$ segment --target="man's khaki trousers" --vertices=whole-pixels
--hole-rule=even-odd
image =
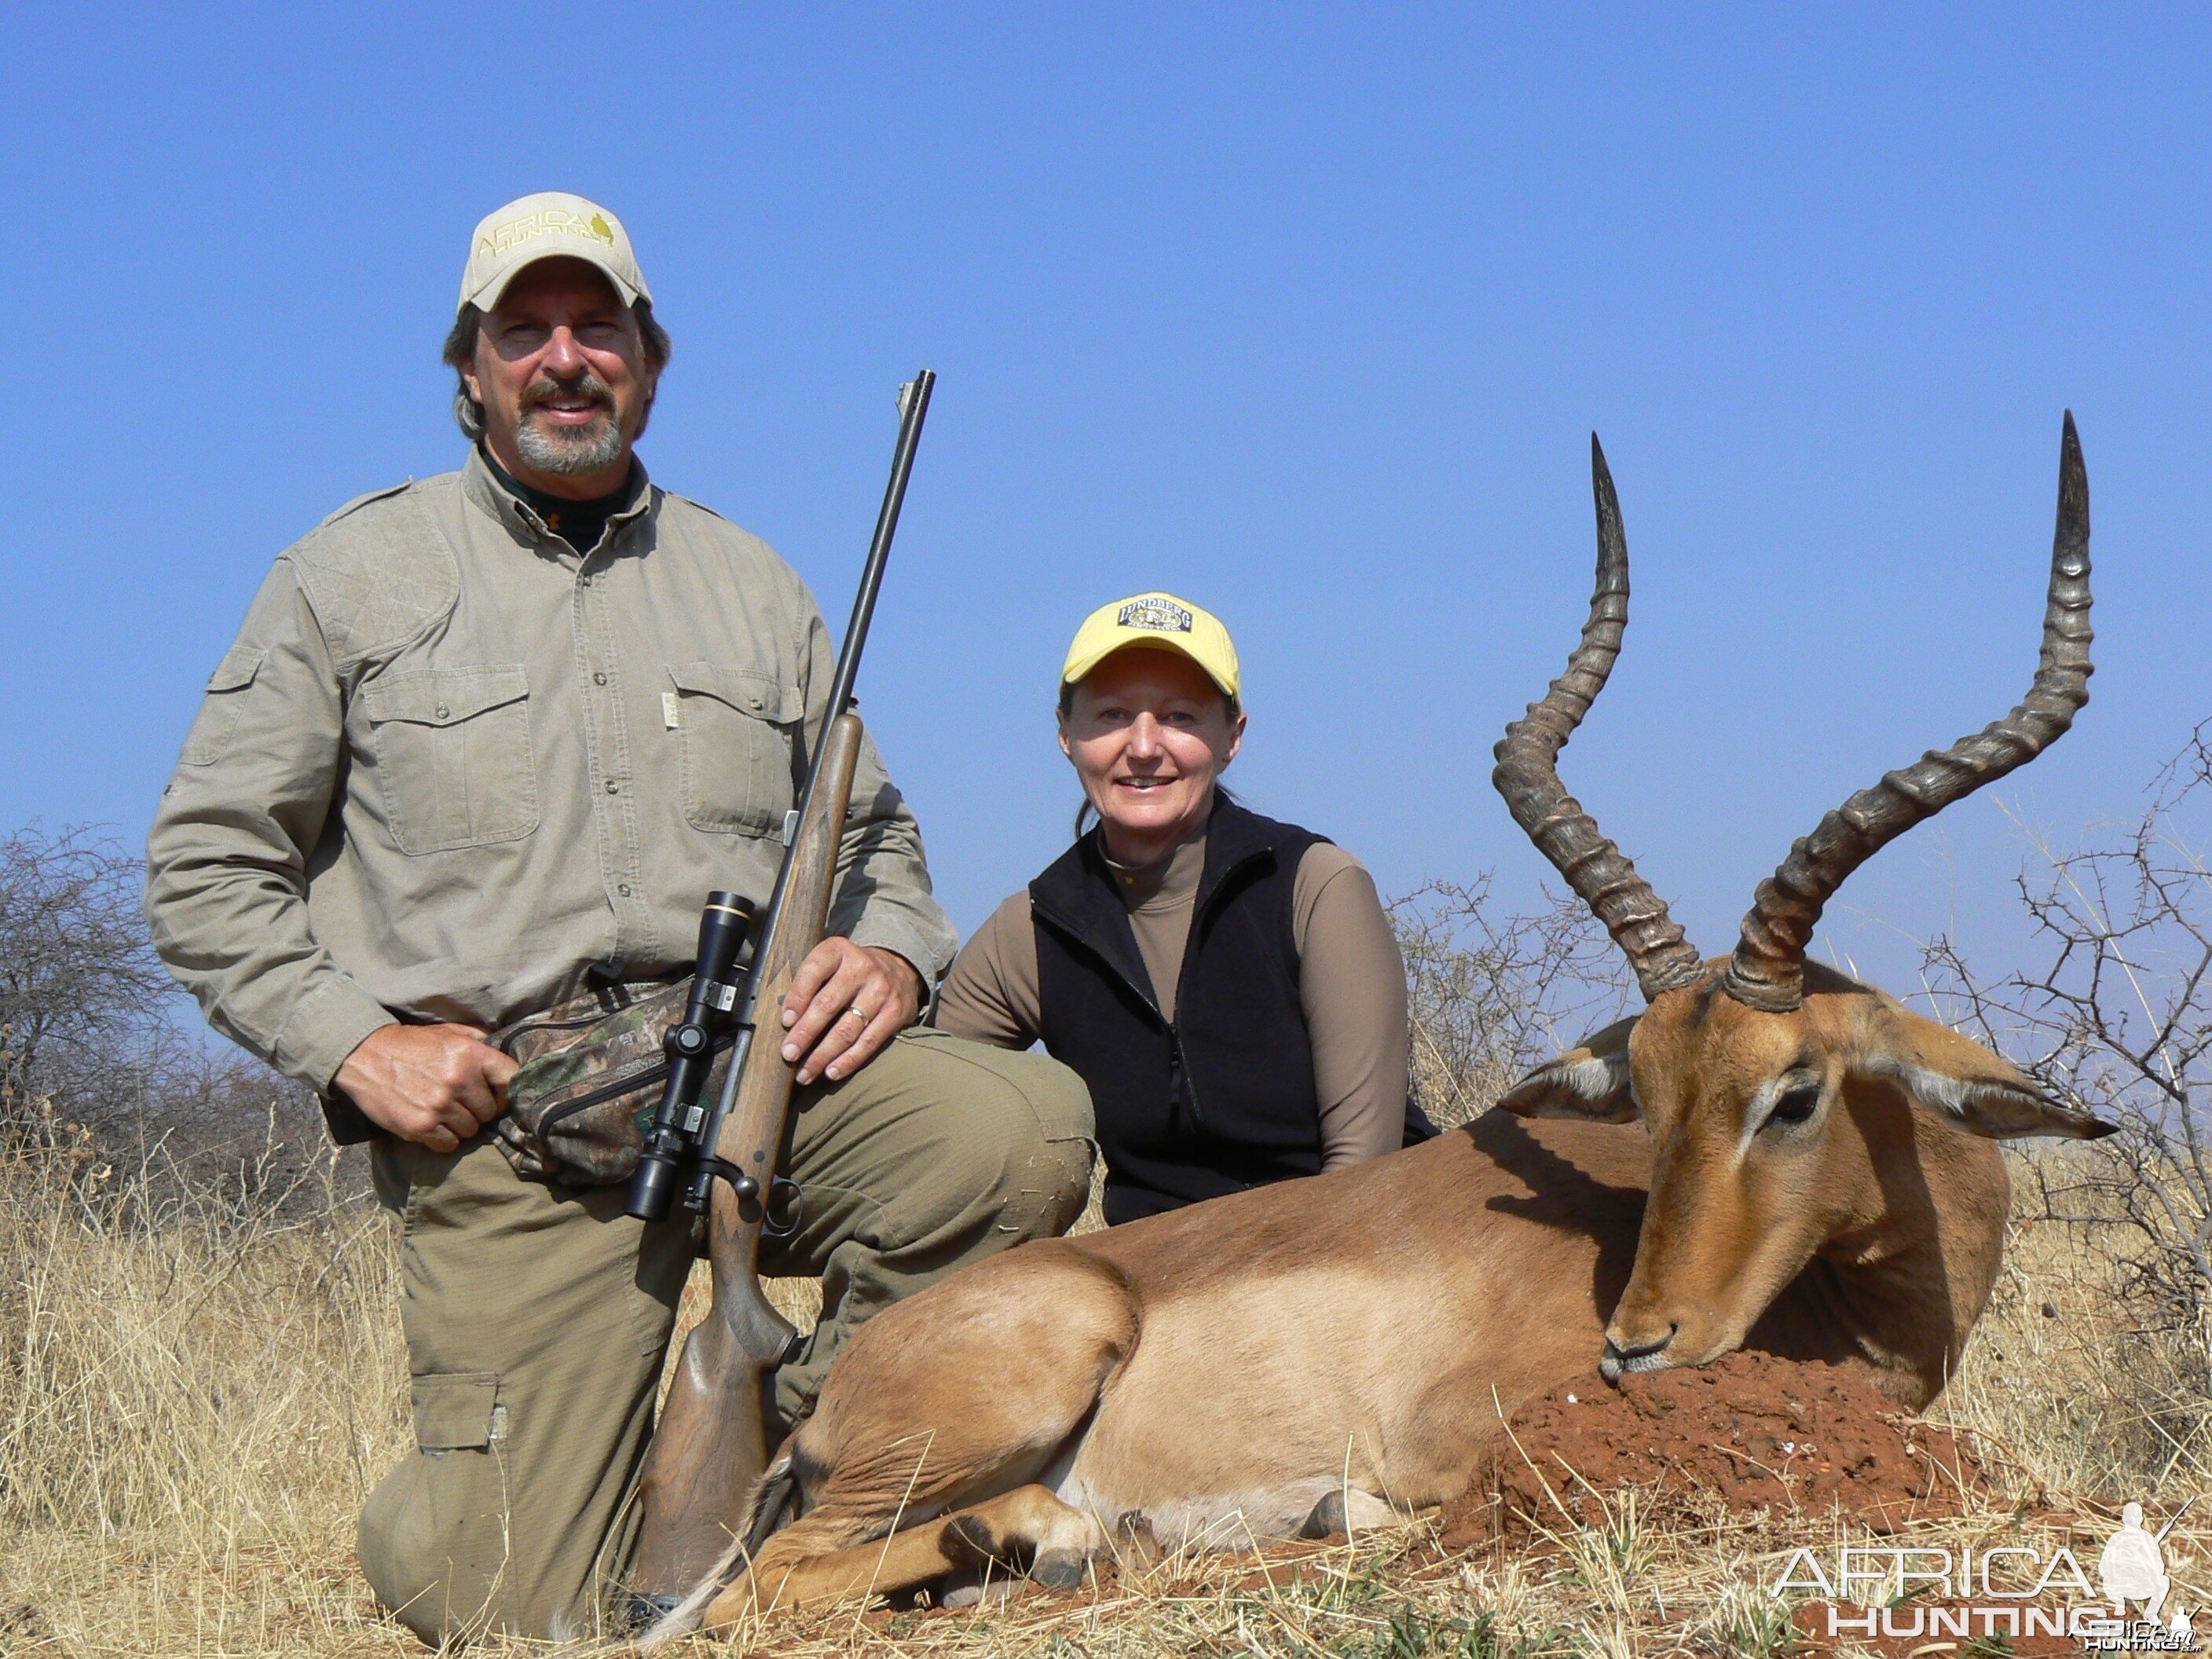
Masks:
[[[388,1140],[374,1152],[380,1198],[404,1218],[403,1303],[417,1447],[371,1494],[361,1520],[362,1567],[380,1602],[432,1644],[497,1631],[533,1636],[596,1634],[625,1568],[632,1528],[623,1507],[650,1435],[658,1381],[695,1246],[683,1219],[647,1226],[623,1216],[623,1188],[574,1188],[520,1178],[487,1138],[447,1155]],[[1088,1094],[1074,1073],[1042,1055],[990,1048],[928,1030],[905,1033],[850,1080],[801,1092],[785,1170],[804,1190],[797,1234],[762,1251],[764,1273],[822,1277],[823,1314],[801,1355],[777,1373],[775,1405],[787,1424],[808,1412],[838,1346],[863,1320],[963,1265],[1073,1224],[1087,1197],[1092,1127]]]

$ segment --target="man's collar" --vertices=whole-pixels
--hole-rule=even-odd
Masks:
[[[505,487],[479,445],[472,445],[463,471],[464,496],[521,539],[534,543],[560,540],[527,503]],[[606,520],[610,528],[622,525],[644,514],[652,505],[656,494],[641,459],[633,454],[629,489],[635,492],[632,501]]]

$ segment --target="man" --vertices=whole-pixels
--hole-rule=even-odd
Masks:
[[[670,351],[625,232],[611,213],[575,196],[543,193],[501,208],[477,228],[446,358],[458,371],[457,414],[476,446],[463,470],[360,498],[281,555],[208,689],[150,836],[149,911],[160,952],[219,1029],[321,1093],[337,1139],[369,1141],[380,1198],[404,1218],[404,1306],[417,1450],[377,1487],[362,1516],[361,1558],[377,1596],[427,1640],[588,1630],[629,1545],[620,1511],[649,1434],[655,1390],[695,1239],[685,1220],[647,1227],[623,1216],[623,1191],[519,1178],[487,1132],[516,1066],[485,1036],[599,981],[666,980],[689,969],[702,896],[724,886],[766,900],[781,856],[780,833],[825,716],[834,653],[818,606],[798,576],[761,541],[650,482],[633,454]],[[1090,1110],[1079,1081],[1042,1056],[1004,1054],[915,1027],[956,941],[932,894],[916,825],[871,744],[861,759],[830,930],[781,1013],[801,1090],[787,1169],[805,1194],[801,1226],[763,1266],[823,1278],[822,1323],[776,1380],[775,1409],[787,1425],[808,1409],[838,1343],[869,1314],[963,1264],[1071,1223],[1088,1186]]]

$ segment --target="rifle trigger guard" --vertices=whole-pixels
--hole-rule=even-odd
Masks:
[[[803,1193],[798,1183],[786,1177],[779,1176],[772,1178],[768,1204],[764,1208],[762,1230],[766,1236],[780,1239],[790,1237],[799,1230],[804,1216]]]

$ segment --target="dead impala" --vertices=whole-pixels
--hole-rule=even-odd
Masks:
[[[1905,1407],[1924,1407],[1954,1367],[1997,1273],[2009,1188],[1996,1140],[2021,1136],[2099,1137],[2113,1127],[2060,1105],[1994,1053],[1806,957],[1822,908],[1850,872],[1889,840],[2044,750],[2086,702],[2091,638],[2087,480],[2070,414],[2063,429],[2057,526],[2039,666],[2026,699],[2005,718],[1858,793],[1822,820],[1759,889],[1732,957],[1702,961],[1651,886],[1560,784],[1556,757],[1607,679],[1626,622],[1628,560],[1613,482],[1592,441],[1599,558],[1591,614],[1565,672],[1499,743],[1494,781],[1515,817],[1627,954],[1647,1007],[1529,1074],[1481,1119],[1420,1147],[1334,1173],[1257,1188],[1081,1237],[1033,1243],[956,1275],[872,1319],[838,1358],[814,1413],[783,1447],[755,1497],[749,1537],[647,1644],[760,1607],[910,1588],[983,1566],[1070,1585],[1114,1528],[1142,1516],[1160,1540],[1244,1543],[1328,1526],[1381,1524],[1465,1491],[1501,1413],[1599,1364],[1606,1374],[1707,1363],[1741,1346],[1858,1367]]]

